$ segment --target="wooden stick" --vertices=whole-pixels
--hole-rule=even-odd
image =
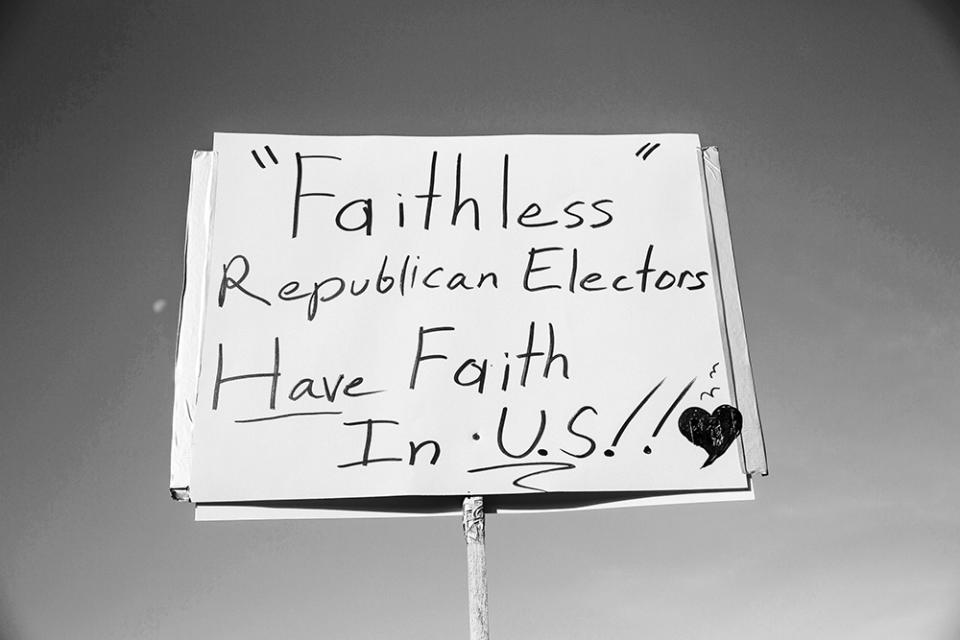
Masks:
[[[487,589],[485,555],[485,516],[482,496],[463,498],[463,528],[467,546],[468,576],[469,620],[470,640],[489,640]]]

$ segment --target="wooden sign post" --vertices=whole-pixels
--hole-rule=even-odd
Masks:
[[[463,502],[463,527],[467,552],[469,621],[470,640],[489,640],[488,611],[485,548],[485,517],[483,497],[466,497]]]

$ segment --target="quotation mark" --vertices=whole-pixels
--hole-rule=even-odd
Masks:
[[[635,156],[640,157],[642,153],[642,160],[647,160],[650,155],[660,146],[660,143],[656,143],[652,144],[648,142],[646,143],[636,152]]]
[[[256,150],[251,150],[251,154],[261,169],[265,169],[267,167],[258,155]],[[272,151],[269,146],[265,146],[264,148],[270,159],[273,163],[275,165],[279,164],[276,157]]]

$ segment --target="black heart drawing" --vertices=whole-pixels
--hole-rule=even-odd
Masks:
[[[714,410],[712,414],[699,407],[690,407],[682,412],[678,421],[679,430],[691,443],[705,450],[709,456],[701,468],[709,466],[724,453],[741,432],[742,422],[742,417],[737,408],[729,405],[721,405]]]

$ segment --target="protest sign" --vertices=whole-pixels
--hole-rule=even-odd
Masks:
[[[744,461],[741,434],[759,434],[742,326],[728,244],[730,233],[711,216],[710,176],[697,135],[413,137],[217,134],[206,174],[194,175],[178,365],[172,485],[200,504],[406,496],[506,495],[569,492],[744,493],[752,471],[765,470],[765,461]]]

